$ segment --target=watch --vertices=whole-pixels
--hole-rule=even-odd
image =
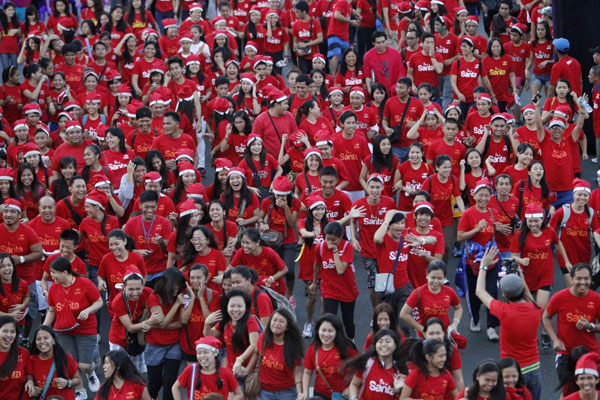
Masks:
[[[488,266],[484,265],[482,265],[481,267],[480,265],[480,270],[488,271]]]
[[[19,259],[20,264],[24,264],[25,262],[25,258],[24,256],[20,256]]]
[[[590,323],[589,328],[585,330],[589,333],[591,333],[595,331],[595,329],[596,325],[594,323]]]

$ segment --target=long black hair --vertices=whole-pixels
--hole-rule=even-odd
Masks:
[[[253,161],[254,162],[252,157],[253,155],[250,149],[251,145],[253,145],[254,141],[258,140],[261,144],[262,148],[261,151],[259,155],[259,163],[261,168],[265,168],[266,158],[266,153],[267,155],[266,149],[261,139],[253,139],[251,143],[247,144],[247,145],[244,152],[244,158],[248,166],[249,166],[253,165]]]
[[[413,344],[410,350],[410,359],[419,369],[425,376],[429,376],[430,372],[428,366],[429,362],[426,357],[427,355],[431,356],[437,352],[440,348],[445,347],[443,342],[439,340],[435,339],[428,339],[424,340],[419,340]]]
[[[76,159],[70,156],[66,156],[61,159],[59,163],[59,178],[53,182],[53,191],[56,201],[70,196],[69,187],[77,175],[77,164]],[[75,172],[74,176],[71,179],[68,183],[60,171],[61,170],[69,166],[69,165],[73,165]]]
[[[16,12],[10,20],[10,22],[8,18],[5,11],[8,8],[12,6],[16,11],[16,7],[14,3],[7,1],[4,5],[0,11],[0,24],[5,34],[8,34],[9,29],[16,29],[20,27],[20,24]],[[7,80],[2,80],[5,81]]]
[[[216,240],[212,231],[207,227],[203,225],[194,226],[187,236],[187,241],[184,252],[182,266],[189,264],[193,262],[198,253],[195,248],[195,246],[191,243],[191,239],[196,231],[201,231],[207,239],[207,243],[208,247],[219,251]]]
[[[66,272],[71,275],[77,277],[81,277],[81,275],[73,270],[71,262],[65,257],[59,256],[53,260],[48,269],[60,272]]]
[[[169,182],[168,184],[169,176],[169,171],[166,164],[164,157],[160,151],[156,149],[152,149],[146,154],[145,158],[145,162],[147,171],[154,171],[158,172],[161,176],[161,188],[164,190],[169,188]],[[161,168],[157,171],[153,166],[153,159],[158,157],[161,161]]]
[[[451,361],[455,350],[455,346],[450,340],[447,335],[443,334],[443,341],[446,348],[446,357],[445,368],[451,371]],[[443,333],[445,332],[445,328],[443,322],[438,317],[434,317],[428,319],[423,326],[423,332],[426,332],[430,326],[435,325],[439,325]]]
[[[219,324],[223,332],[227,324],[231,322],[231,318],[227,310],[230,299],[234,297],[242,297],[246,307],[245,313],[236,324],[233,330],[232,339],[233,350],[239,352],[245,350],[249,342],[249,334],[247,324],[247,322],[250,317],[251,300],[248,294],[238,289],[233,289],[222,297],[220,306],[222,314],[222,319]]]
[[[225,207],[227,211],[234,207],[234,197],[233,190],[229,182],[230,180],[230,176],[228,176],[227,181],[226,188],[224,193]],[[250,191],[247,185],[245,177],[243,177],[242,181],[242,185],[240,191],[240,202],[245,199],[247,205],[251,204],[253,199],[252,194],[254,193]]]
[[[309,209],[305,221],[305,229],[310,232],[314,232],[314,228],[315,220],[312,211],[314,211]],[[320,222],[321,230],[322,235],[324,236],[324,232],[325,228],[329,222],[327,216],[327,212],[325,212],[324,215],[319,222]],[[304,242],[308,248],[312,248],[314,241],[314,236],[309,238],[304,238]]]
[[[348,54],[352,52],[355,54],[356,58],[356,64],[355,66],[357,73],[359,69],[361,62],[356,51],[353,47],[348,47],[343,51],[341,59],[339,66],[339,71],[342,76],[346,75],[347,71],[348,71],[348,67],[345,59]]]
[[[175,268],[167,268],[159,279],[154,288],[155,292],[165,306],[171,306],[174,302],[177,295],[179,293],[186,288],[186,282],[182,272]],[[174,294],[173,287],[177,287],[177,294]]]
[[[506,357],[501,359],[498,363],[498,367],[499,367],[501,371],[507,368],[511,367],[515,368],[518,374],[517,384],[516,382],[515,388],[519,389],[525,387],[525,381],[521,372],[521,368],[519,364],[515,359],[510,357]]]
[[[390,143],[390,152],[386,155],[383,154],[380,147],[382,141],[386,140],[390,141],[389,137],[386,135],[378,135],[374,138],[373,147],[373,156],[372,167],[375,172],[381,172],[384,168],[391,172],[393,170],[393,166],[394,156],[391,147],[391,141]]]
[[[27,37],[30,30],[30,25],[29,21],[28,16],[32,15],[35,16],[38,23],[40,22],[40,14],[38,9],[37,6],[33,5],[29,5],[26,9],[25,14],[24,31],[25,35],[23,36]]]
[[[176,229],[176,237],[175,242],[176,246],[182,246],[187,245],[188,240],[191,236],[188,234],[192,232],[191,231],[188,233],[190,220],[194,217],[194,213],[191,213],[179,218]]]
[[[248,114],[245,110],[239,110],[235,112],[234,112],[231,119],[232,125],[232,133],[235,134],[241,134],[241,133],[248,135],[251,133],[252,129],[252,122]],[[244,120],[245,124],[243,131],[243,133],[238,130],[233,122],[237,118],[241,118]]]
[[[526,218],[524,218],[523,221],[519,236],[519,249],[520,251],[524,248],[528,234],[530,233],[529,227],[528,227],[526,222]],[[545,229],[547,225],[546,223],[546,219],[542,216],[542,223],[540,229],[541,230]]]
[[[122,154],[126,154],[127,152],[125,137],[122,129],[117,127],[112,127],[107,130],[106,134],[110,134],[109,133],[113,136],[117,137],[119,140],[119,150]]]
[[[496,386],[492,390],[490,394],[490,400],[506,400],[507,396],[503,380],[501,371],[496,362],[492,360],[484,360],[478,364],[473,373],[473,383],[465,389],[465,398],[469,400],[477,400],[479,395],[480,387],[477,379],[479,375],[490,372],[496,372],[498,375]]]
[[[5,259],[9,259],[13,267],[13,272],[11,278],[11,292],[16,293],[18,292],[20,279],[17,275],[16,267],[15,267],[14,263],[10,254],[6,253],[0,253],[0,265]],[[2,296],[6,296],[4,289],[2,284],[0,284],[0,293]]]
[[[286,319],[287,325],[284,335],[284,346],[283,350],[286,367],[291,370],[295,365],[300,363],[304,356],[304,343],[301,331],[290,312],[283,308],[279,308],[273,312],[265,328],[263,342],[263,349],[273,348],[274,344],[274,337],[270,326],[271,322],[275,315],[278,315]]]
[[[542,21],[538,22],[538,25],[541,25],[545,27],[545,33],[546,31],[544,38],[546,41],[552,41],[552,35],[550,29],[550,27],[547,21]],[[532,42],[531,46],[534,47],[536,46],[539,40],[537,34],[537,32],[533,32],[533,36],[534,38]]]
[[[349,355],[349,349],[356,349],[354,344],[346,335],[342,323],[338,317],[330,313],[326,313],[319,318],[315,325],[314,329],[315,333],[313,342],[315,350],[315,354],[322,345],[322,343],[318,334],[320,328],[323,323],[327,322],[332,325],[336,332],[336,335],[333,342],[335,347],[339,354],[342,360],[346,359]]]
[[[127,13],[127,23],[132,27],[135,19],[136,11],[133,5],[133,2],[131,2]],[[146,23],[146,13],[145,0],[141,0],[140,13],[140,19],[142,23]]]
[[[98,145],[94,144],[90,144],[84,149],[88,149],[90,150],[97,156],[99,161],[102,153],[102,151]],[[90,172],[91,168],[90,166],[86,164],[83,168],[81,172],[81,176],[88,182],[90,178]]]
[[[21,196],[25,196],[25,189],[23,184],[21,181],[21,177],[25,170],[30,170],[33,176],[33,179],[31,185],[31,192],[34,203],[38,203],[40,198],[44,195],[45,186],[38,180],[37,175],[35,169],[33,165],[27,162],[25,162],[19,166],[17,174],[17,178],[16,182],[15,187],[16,192]]]
[[[572,87],[568,79],[562,78],[558,78],[556,84],[557,87],[558,83],[563,83],[567,85],[568,89],[566,96],[566,101],[571,110],[574,116],[577,113],[578,107],[570,94],[572,90]]]
[[[398,315],[393,306],[386,302],[382,302],[375,307],[373,312],[372,325],[372,332],[374,336],[380,329],[377,323],[378,316],[383,313],[387,313],[390,321],[390,325],[388,329],[398,333],[399,332],[398,328],[399,328],[398,324],[397,315]]]
[[[376,90],[382,91],[385,95],[383,100],[378,108],[378,113],[381,121],[384,117],[384,111],[385,105],[388,99],[388,93],[386,87],[382,83],[378,82],[377,82],[372,85],[371,93],[370,94],[372,100],[374,98],[374,94]],[[367,104],[370,106],[372,101],[371,99]]]
[[[364,352],[344,362],[342,369],[350,376],[359,371],[363,371],[370,359],[375,358],[375,362],[379,362],[375,344],[384,336],[389,336],[394,340],[396,347],[392,355],[394,368],[399,372],[404,374],[408,374],[408,369],[406,363],[410,349],[414,341],[406,340],[401,344],[400,340],[397,334],[391,330],[387,329],[382,329],[375,334],[373,338],[372,345]]]
[[[114,383],[115,375],[117,375],[125,381],[128,381],[137,384],[146,385],[144,379],[135,366],[125,351],[121,349],[110,351],[104,355],[103,360],[109,359],[115,366],[113,374],[103,383],[98,392],[98,398],[102,400],[108,400],[110,391]]]
[[[119,4],[115,4],[115,5],[111,7],[109,14],[108,22],[104,25],[104,32],[112,32],[113,25],[112,14],[119,7],[122,11],[124,7]],[[117,22],[116,29],[117,31],[125,33],[126,29],[127,29],[127,25],[123,18]]]
[[[54,10],[53,15],[57,18],[61,17],[60,16],[59,12],[57,10],[56,5],[59,1],[65,4],[65,8],[64,12],[67,17],[70,17],[71,15],[70,6],[70,2],[67,0],[54,0],[53,4],[53,8]]]
[[[15,334],[15,338],[11,344],[10,348],[6,357],[4,361],[0,366],[0,378],[9,378],[13,373],[17,365],[18,359],[19,349],[18,342],[18,338]],[[11,316],[2,316],[0,319],[0,328],[7,324],[12,324],[16,332],[17,329],[16,320]]]
[[[545,168],[543,164],[540,160],[533,160],[530,164],[527,171],[531,171],[532,167],[537,164],[540,164],[544,170],[544,174],[541,179],[540,181],[541,193],[542,200],[547,198],[548,197],[550,192],[545,177]],[[531,178],[532,177],[528,176],[528,180],[527,182],[528,188],[531,192],[532,188],[532,183]]]
[[[67,355],[65,351],[58,341],[55,333],[51,326],[41,325],[33,337],[36,338],[38,333],[42,331],[48,332],[55,342],[53,348],[53,352],[54,362],[56,369],[56,376],[63,378],[68,379],[67,375],[68,367],[68,360]],[[40,351],[37,347],[36,340],[34,340],[30,352],[32,355],[36,354],[40,354]]]
[[[311,98],[309,98],[309,99],[303,102],[303,103],[298,109],[295,117],[296,123],[299,126],[303,119],[307,117],[309,113],[311,108],[318,106],[317,102]]]
[[[215,356],[215,373],[216,377],[213,379],[215,379],[215,383],[218,389],[221,390],[223,386],[223,382],[220,376],[219,370],[220,366],[220,360],[218,356]],[[202,373],[198,373],[197,378],[195,389],[201,389],[202,385]],[[202,368],[201,365],[200,368]]]
[[[576,378],[574,372],[576,368],[577,361],[584,355],[590,352],[588,348],[582,345],[580,345],[573,348],[568,355],[567,360],[567,368],[565,371],[566,373],[559,379],[559,383],[555,389],[556,391],[561,390],[564,386],[569,385],[576,385],[575,380]]]
[[[322,83],[318,88],[318,92],[322,99],[328,99],[328,89],[325,83],[327,77],[325,72],[322,70],[318,69],[314,69],[310,72],[310,76],[314,81],[314,77],[317,73],[318,74],[322,75],[323,81],[322,79]]]

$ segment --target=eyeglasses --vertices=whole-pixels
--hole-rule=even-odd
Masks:
[[[203,238],[191,238],[191,242],[195,242],[195,243],[199,242],[203,242],[207,241],[207,238],[205,237],[201,237]]]

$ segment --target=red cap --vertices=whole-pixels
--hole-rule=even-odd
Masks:
[[[198,11],[196,10],[203,11],[204,9],[204,7],[202,3],[194,3],[192,4],[191,4],[189,9],[190,13],[193,11]]]
[[[124,281],[131,276],[137,276],[141,279],[143,279],[143,277],[140,271],[136,265],[128,265],[125,269],[125,273],[123,277],[123,281]]]
[[[349,95],[356,94],[358,94],[362,96],[364,100],[365,96],[366,98],[365,91],[362,87],[355,86],[357,87],[352,87],[349,93]]]
[[[485,178],[478,180],[476,183],[473,193],[477,193],[477,191],[484,188],[489,190],[491,193],[491,183],[489,179],[488,178]]]
[[[5,208],[11,208],[16,210],[19,212],[21,212],[21,204],[18,200],[11,198],[7,198],[9,199],[4,200],[3,204]]]
[[[572,110],[569,106],[565,105],[560,105],[559,107],[558,105],[554,111],[554,117],[562,118],[566,121],[571,120],[573,116],[573,114]]]
[[[599,376],[598,369],[598,363],[600,360],[600,354],[596,352],[592,352],[583,355],[576,363],[575,376],[579,375],[588,374],[597,377]]]
[[[192,36],[191,32],[183,32],[180,36],[180,40],[179,38],[180,43],[186,41],[193,42],[193,34]],[[189,59],[189,56],[188,57]],[[187,62],[187,59],[186,60]]]
[[[3,180],[14,181],[14,173],[12,168],[0,168],[0,180]]]
[[[434,208],[432,204],[430,202],[426,201],[416,203],[413,207],[413,214],[420,210],[428,210],[431,214],[433,217],[434,213]]]
[[[475,47],[475,41],[473,37],[468,35],[467,35],[463,37],[462,36],[461,43],[464,41],[468,42],[471,46]],[[447,17],[442,17],[445,18]]]
[[[458,7],[454,8],[455,14],[457,15],[461,13],[468,13],[468,12],[467,8],[463,6],[464,7]]]
[[[124,96],[131,97],[132,95],[130,86],[126,84],[120,84],[117,90],[117,95],[120,96]]]
[[[325,207],[326,209],[326,204],[324,200],[321,196],[313,194],[305,199],[305,202],[310,211],[311,210],[321,205]]]
[[[143,103],[139,101],[134,99],[127,106],[127,111],[128,117],[132,118],[136,118],[136,113],[139,108],[143,107]]]
[[[191,54],[185,60],[185,64],[186,66],[195,64],[200,65],[201,63],[200,59],[197,55]]]
[[[250,73],[243,73],[241,76],[241,81],[246,81],[253,85],[256,84],[256,78],[254,74]]]
[[[16,130],[21,128],[28,129],[29,129],[29,126],[26,120],[24,119],[20,119],[16,121],[15,121],[13,125],[13,130],[17,131]]]
[[[274,195],[287,195],[292,193],[293,187],[293,183],[285,176],[279,176],[274,179],[272,184],[273,190]]]
[[[113,81],[117,79],[122,79],[122,78],[118,71],[113,69],[108,69],[106,73],[105,74],[106,81]]]
[[[524,114],[529,111],[534,112],[536,112],[536,106],[532,104],[527,104],[529,105],[524,106],[521,111]]]
[[[545,216],[544,211],[542,207],[536,204],[532,203],[531,203],[526,206],[525,211],[525,218],[544,218]]]
[[[513,25],[512,24],[511,30],[514,30],[521,34],[521,35],[527,32],[528,30],[528,26],[522,23],[518,23]]]
[[[72,114],[66,111],[61,111],[58,115],[58,117],[59,119],[63,117],[67,118],[68,121],[73,120],[74,118]]]
[[[587,194],[591,193],[591,187],[590,183],[584,180],[579,178],[575,178],[573,181],[573,193],[577,192],[578,191],[583,191],[589,193]]]
[[[322,159],[322,153],[318,148],[314,147],[313,147],[305,150],[303,154],[304,154],[304,160],[306,160],[312,155],[316,155],[320,158]]]
[[[178,171],[178,176],[182,176],[186,173],[194,173],[194,176],[196,171],[192,163],[191,163],[187,161],[183,161],[177,165]]]
[[[23,156],[25,158],[31,155],[41,155],[41,153],[38,147],[35,143],[31,142],[25,144],[22,148]]]
[[[288,99],[286,95],[278,89],[274,89],[269,92],[268,97],[270,104],[271,102],[275,102],[277,103],[282,102]]]
[[[181,218],[187,215],[192,214],[198,212],[198,209],[196,205],[194,200],[190,198],[188,198],[188,199],[181,203],[177,208],[178,208],[179,218]]]
[[[479,18],[476,16],[472,16],[474,15],[467,17],[466,23],[476,23],[474,24],[479,25]]]
[[[252,49],[254,49],[255,52],[258,52],[258,44],[254,41],[248,41],[245,46],[245,50],[249,48]]]
[[[492,103],[492,99],[490,95],[487,93],[480,93],[477,98],[477,101],[482,100],[486,101],[491,104]]]
[[[412,9],[410,4],[405,2],[403,2],[398,5],[398,10],[400,13],[409,14]]]
[[[89,92],[86,97],[86,103],[100,103],[101,101],[101,97],[100,95],[96,90]]]
[[[216,112],[220,114],[224,114],[228,111],[230,106],[230,102],[227,99],[223,98],[216,98],[213,103],[213,108]]]
[[[322,130],[317,131],[315,135],[315,145],[317,146],[328,145],[332,146],[333,144],[330,132],[327,130],[322,129]]]
[[[263,143],[262,137],[261,137],[257,134],[250,134],[247,139],[246,142],[246,146],[249,147],[250,147],[252,141],[257,140]]]
[[[177,21],[173,18],[166,18],[162,20],[162,23],[165,30],[169,28],[170,27],[177,27]]]
[[[507,121],[507,117],[502,113],[497,113],[491,116],[490,123],[497,119],[501,119],[505,121],[505,122],[509,122]]]
[[[329,95],[331,95],[335,93],[344,94],[343,88],[338,86],[333,86],[328,89]]]
[[[241,176],[241,177],[245,178],[245,171],[238,167],[235,167],[230,169],[227,175],[228,178],[232,175],[236,174]]]
[[[68,111],[69,110],[72,108],[76,108],[81,109],[81,105],[78,102],[74,101],[69,101],[64,105],[63,109]]]
[[[373,173],[369,175],[367,179],[367,185],[370,181],[375,180],[376,180],[383,184],[385,183],[385,180],[381,174],[377,173]]]
[[[293,132],[292,132],[289,137],[289,138],[291,142],[294,146],[299,148],[305,145],[303,141],[300,140],[300,133],[306,134],[306,132],[302,130],[297,131]]]
[[[193,198],[191,199],[198,198],[202,199],[204,198],[205,188],[201,183],[197,182],[190,185],[186,188],[186,193],[188,198]]]
[[[317,53],[313,55],[312,60],[316,59],[320,59],[323,63],[326,63],[326,58],[323,54],[319,53]]]
[[[232,161],[226,158],[217,158],[213,163],[216,172],[218,172],[224,169],[227,170],[232,169],[233,165]]]
[[[195,153],[190,149],[186,148],[182,148],[176,151],[176,161],[178,161],[182,159],[186,159],[190,161],[191,162],[193,162]]]
[[[189,101],[193,100],[195,89],[195,88],[190,85],[182,85],[178,90],[177,95],[179,100],[182,100]]]
[[[144,183],[161,182],[162,178],[162,177],[159,172],[155,171],[153,171],[146,173],[143,177],[143,179]]]
[[[222,344],[220,340],[214,337],[210,336],[206,336],[201,338],[195,342],[195,350],[204,349],[211,351],[216,355],[221,350]]]
[[[41,109],[38,103],[28,103],[24,105],[22,109],[24,115],[34,112],[38,113],[40,115],[42,114]]]
[[[87,196],[85,199],[85,202],[95,205],[99,207],[103,210],[106,210],[108,203],[108,199],[107,195],[104,191],[97,189],[93,189]]]
[[[82,129],[82,128],[81,124],[77,121],[75,120],[71,120],[73,121],[67,121],[65,125],[65,132],[67,132],[70,130],[80,128],[78,129]]]
[[[93,188],[97,188],[105,184],[111,184],[111,181],[106,176],[102,174],[97,174],[99,175],[95,175],[90,179],[89,184],[93,186]]]

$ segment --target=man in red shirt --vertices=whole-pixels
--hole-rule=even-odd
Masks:
[[[191,80],[186,78],[183,73],[184,71],[184,64],[182,59],[176,56],[171,58],[167,62],[167,66],[171,75],[171,79],[167,86],[171,91],[172,95],[171,100],[171,105],[174,107],[178,102],[178,94],[182,87],[186,86],[190,87],[192,92],[196,91],[197,88],[195,83]],[[200,110],[198,110],[197,115],[198,119],[200,119]]]
[[[575,264],[569,273],[571,277],[571,286],[558,292],[553,295],[547,305],[542,318],[543,327],[551,337],[554,350],[558,353],[556,361],[556,367],[559,380],[564,379],[567,374],[573,373],[569,369],[569,354],[574,347],[582,345],[592,352],[597,352],[599,347],[596,337],[596,333],[600,332],[600,295],[590,289],[592,271],[590,266],[586,264]],[[552,320],[555,314],[557,318],[557,329],[555,329]]]
[[[63,46],[61,51],[65,61],[64,64],[59,65],[55,70],[57,72],[63,72],[65,75],[66,84],[69,85],[71,93],[77,94],[82,92],[83,86],[83,72],[84,68],[81,64],[76,64],[76,55],[77,51],[75,48],[73,43],[68,43]]]
[[[329,60],[330,74],[336,75],[339,60],[344,50],[349,47],[349,26],[357,27],[361,26],[358,20],[352,20],[351,17],[357,12],[351,7],[352,0],[331,0],[336,2],[333,7],[333,16],[329,22],[327,35],[328,39],[327,43],[328,47],[327,57]]]
[[[313,196],[320,196],[325,201],[327,212],[327,218],[331,221],[336,221],[343,225],[347,225],[352,217],[351,212],[352,202],[346,193],[336,188],[338,180],[338,171],[332,166],[326,166],[321,169],[319,181],[322,189],[317,191],[313,192]]]
[[[382,123],[386,135],[390,136],[390,140],[394,135],[395,130],[400,130],[400,136],[398,142],[392,142],[394,155],[398,158],[401,163],[407,160],[408,156],[409,145],[412,141],[407,138],[407,134],[409,130],[422,115],[424,111],[424,106],[419,100],[410,96],[409,91],[412,85],[411,78],[404,77],[397,80],[396,89],[397,96],[390,98],[386,103],[384,109],[384,117]]]
[[[3,239],[0,245],[0,251],[11,255],[11,258],[16,270],[17,276],[21,279],[25,280],[29,288],[29,292],[30,298],[23,337],[27,338],[33,322],[37,317],[38,313],[37,288],[35,280],[34,269],[34,262],[42,258],[42,245],[36,232],[30,227],[20,223],[22,213],[20,201],[10,198],[4,200],[2,213],[4,224],[0,224],[0,235]]]
[[[288,138],[292,133],[299,131],[295,119],[288,110],[288,99],[283,92],[276,89],[271,89],[268,94],[269,104],[269,109],[256,117],[252,129],[252,134],[257,134],[262,138],[266,150],[275,157],[278,157],[281,146],[281,138],[283,134],[287,134]]]
[[[511,357],[517,360],[522,369],[522,374],[527,387],[530,391],[533,399],[540,399],[541,381],[540,362],[537,339],[537,334],[542,315],[542,311],[540,307],[533,303],[531,294],[523,278],[515,274],[506,274],[500,281],[500,288],[506,303],[497,300],[489,294],[486,288],[486,280],[488,268],[494,268],[498,260],[498,249],[494,247],[486,250],[481,262],[477,279],[476,294],[481,301],[500,322],[500,354],[501,358]]]
[[[444,67],[442,55],[435,53],[435,38],[433,34],[429,33],[424,33],[422,37],[422,51],[418,52],[411,56],[408,62],[408,69],[407,76],[414,81],[412,87],[413,93],[418,93],[418,87],[425,82],[430,83],[433,87],[437,87],[439,82],[438,74],[442,74]]]
[[[494,114],[491,119],[489,127],[486,127],[483,135],[476,146],[476,148],[481,154],[483,159],[490,157],[490,163],[495,169],[497,174],[501,174],[508,165],[511,159],[511,154],[514,156],[519,143],[514,137],[513,129],[507,123],[506,117],[502,114]]]
[[[376,31],[372,36],[374,47],[367,52],[363,61],[363,69],[367,91],[371,94],[373,82],[382,83],[388,91],[388,96],[393,93],[394,86],[399,78],[406,76],[406,71],[403,62],[401,54],[395,49],[386,45],[387,36],[384,32]]]
[[[136,251],[144,257],[148,274],[147,280],[150,282],[154,279],[161,276],[166,267],[167,259],[167,252],[166,250],[171,229],[171,225],[168,219],[156,215],[158,203],[158,194],[153,191],[144,191],[140,197],[140,202],[141,214],[129,220],[126,224],[124,230],[126,234],[134,238],[135,242]]]
[[[365,94],[363,87],[353,87],[349,94],[350,102],[350,106],[345,107],[342,111],[351,111],[355,113],[357,121],[356,122],[356,132],[364,136],[367,140],[372,141],[379,131],[379,127],[377,121],[377,115],[372,108],[364,106]]]
[[[293,47],[298,65],[298,69],[307,75],[312,69],[312,55],[319,52],[319,44],[323,42],[323,32],[320,22],[315,18],[309,16],[309,5],[306,1],[302,0],[294,4],[294,11],[298,19],[292,24],[292,35]]]
[[[128,147],[132,149],[136,156],[144,158],[148,152],[152,149],[154,139],[159,136],[159,132],[151,127],[152,121],[152,111],[147,107],[141,107],[135,112],[135,116],[137,123],[137,127],[130,131],[126,138],[126,143]]]
[[[457,178],[460,173],[460,169],[459,165],[460,161],[464,159],[466,151],[466,147],[455,138],[458,132],[458,121],[451,118],[449,118],[444,121],[443,128],[444,137],[433,142],[430,146],[426,156],[426,162],[432,166],[437,156],[444,154],[448,155],[451,159],[452,167],[452,172]]]
[[[354,201],[353,206],[361,211],[362,216],[352,218],[350,222],[351,242],[355,250],[360,251],[367,274],[367,285],[372,306],[375,307],[379,302],[377,294],[374,290],[375,282],[375,276],[377,272],[377,252],[373,238],[376,231],[384,222],[385,216],[389,210],[396,208],[394,200],[392,198],[382,195],[384,184],[384,180],[382,176],[376,173],[372,173],[367,179],[367,196]],[[360,231],[357,235],[357,227]]]
[[[151,147],[160,151],[163,155],[169,169],[174,170],[176,166],[176,154],[178,149],[187,148],[194,152],[194,165],[197,165],[198,156],[196,153],[196,147],[193,140],[189,135],[181,133],[179,128],[180,118],[177,113],[170,111],[165,114],[163,124],[165,134],[154,138]]]
[[[74,157],[78,168],[82,168],[85,164],[83,153],[86,146],[92,143],[88,140],[84,140],[82,127],[78,121],[67,121],[65,129],[67,138],[67,142],[62,144],[57,148],[52,161],[52,167],[54,178],[59,179],[59,164],[63,157],[68,156]]]
[[[118,72],[116,64],[110,61],[106,60],[107,51],[108,51],[107,47],[105,43],[101,41],[97,41],[93,46],[94,61],[90,62],[87,66],[92,68],[99,78],[100,82],[99,82],[103,87],[107,88],[107,71],[112,70]]]
[[[439,85],[433,85],[440,88],[442,100],[442,109],[445,110],[447,106],[452,102],[453,92],[450,80],[450,72],[452,64],[460,55],[458,52],[459,48],[459,44],[457,36],[453,33],[449,31],[449,19],[442,17],[438,17],[434,22],[434,27],[436,31],[435,38],[435,51],[441,55],[442,57],[444,67],[439,77]]]
[[[593,91],[591,105],[593,108],[593,126],[595,138],[596,148],[596,158],[598,159],[600,156],[600,64],[598,65],[594,65],[590,70],[588,77],[589,83],[593,86]]]
[[[333,146],[333,142],[330,137],[328,131],[322,130],[315,135],[315,146],[322,152],[323,167],[329,166],[333,167],[336,172],[336,184],[334,185],[336,189],[341,190],[345,189],[349,182],[348,174],[344,164],[340,159],[332,155]]]
[[[315,99],[315,97],[309,93],[308,87],[312,80],[308,75],[304,74],[299,74],[296,79],[296,92],[291,94],[288,101],[289,107],[289,111],[295,118],[299,108],[304,104],[304,102],[310,99]]]
[[[550,84],[548,92],[548,97],[551,97],[555,95],[555,89],[558,78],[563,78],[568,80],[573,91],[579,96],[582,94],[582,76],[580,63],[574,58],[568,55],[567,52],[569,51],[570,45],[569,41],[565,38],[558,38],[553,40],[553,43],[558,60],[551,68],[551,75]]]
[[[69,188],[70,196],[66,197],[58,202],[56,208],[56,215],[68,221],[72,230],[73,229],[78,230],[80,224],[82,220],[86,215],[85,208],[85,203],[84,199],[86,194],[87,187],[86,182],[81,176],[76,176],[70,180]]]

